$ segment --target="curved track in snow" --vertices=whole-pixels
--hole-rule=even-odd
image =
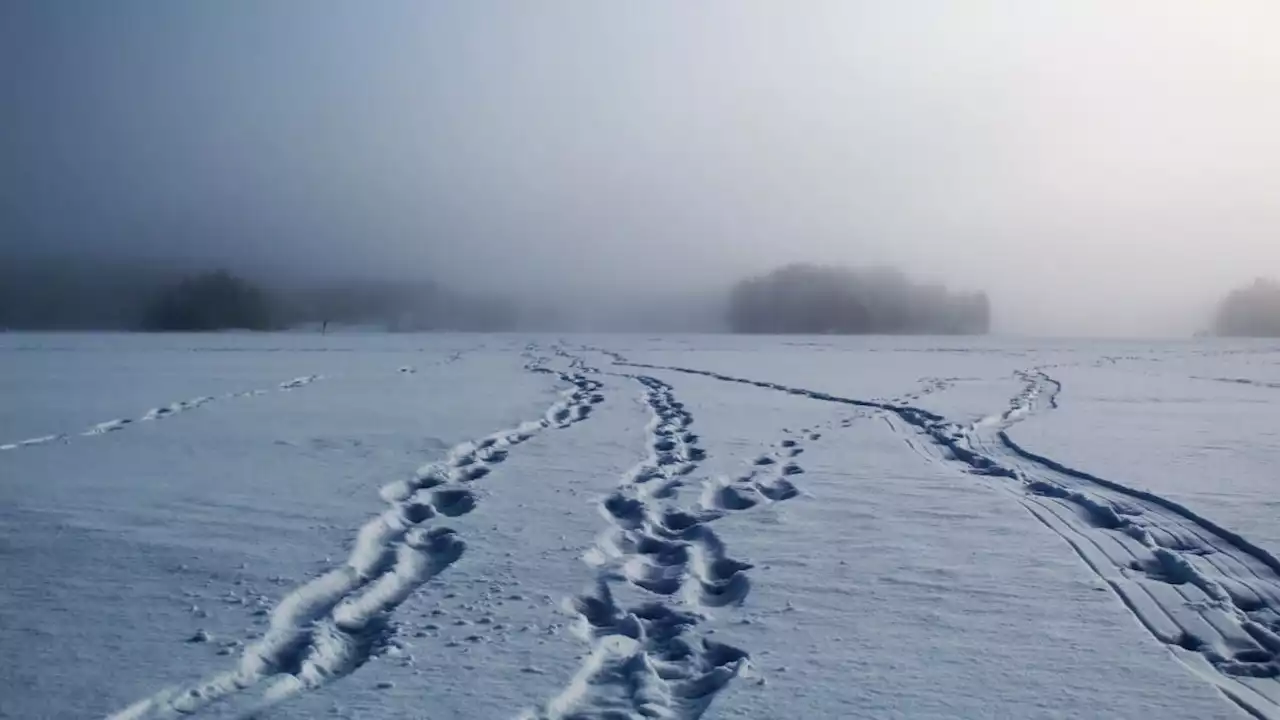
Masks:
[[[1035,517],[1064,540],[1121,600],[1138,621],[1195,674],[1206,680],[1251,715],[1268,720],[1280,720],[1280,560],[1238,534],[1170,499],[1074,468],[1023,447],[1008,433],[1011,427],[1030,416],[1057,408],[1062,384],[1039,369],[1017,373],[1025,386],[1003,412],[965,426],[921,407],[841,397],[819,391],[692,368],[631,363],[614,354],[617,365],[697,375],[823,401],[882,411],[901,431],[926,435],[936,460],[955,464],[968,473],[998,481]]]
[[[527,371],[553,375],[570,386],[542,417],[453,447],[444,461],[425,465],[411,478],[388,483],[379,491],[388,508],[368,521],[357,532],[347,561],[291,591],[271,612],[269,628],[262,638],[246,647],[234,666],[186,686],[161,690],[110,716],[115,720],[193,716],[230,701],[245,705],[242,716],[249,717],[268,707],[351,674],[386,648],[394,633],[393,613],[413,592],[461,557],[466,545],[453,530],[435,523],[440,518],[464,515],[476,508],[477,498],[469,486],[505,460],[509,451],[546,429],[566,428],[589,417],[593,405],[602,401],[599,384],[581,369],[559,372],[546,368],[547,358],[539,356],[534,345],[525,350]]]
[[[856,408],[882,419],[928,462],[946,464],[1003,490],[1073,550],[1154,638],[1189,669],[1257,718],[1280,720],[1280,561],[1239,534],[1168,498],[1069,466],[1021,445],[1011,433],[1019,422],[1057,409],[1063,386],[1042,367],[1017,373],[1023,387],[1000,411],[974,422],[957,423],[922,406],[932,394],[944,392],[958,379],[930,378],[913,392],[889,401],[843,397],[807,388],[692,368],[634,363],[617,353],[587,347],[610,358],[618,372],[602,372],[562,346],[527,346],[524,370],[549,376],[568,388],[540,417],[452,447],[444,459],[379,489],[385,508],[356,530],[348,558],[288,593],[270,614],[268,631],[219,672],[182,687],[164,689],[111,716],[120,720],[237,714],[245,717],[349,675],[390,647],[396,634],[396,609],[420,587],[462,557],[466,544],[443,520],[472,512],[479,500],[472,485],[499,467],[513,450],[544,430],[565,428],[589,418],[602,395],[604,374],[636,387],[650,420],[645,428],[646,452],[598,505],[606,527],[583,557],[596,576],[591,587],[564,604],[589,652],[570,683],[525,717],[543,720],[602,717],[696,720],[751,662],[749,649],[713,641],[707,622],[718,610],[744,603],[752,590],[752,564],[733,557],[714,524],[726,516],[795,497],[807,432],[788,433],[765,452],[745,458],[735,476],[710,478],[700,474],[705,455],[692,410],[680,401],[667,373],[685,374]],[[139,418],[104,422],[82,434],[95,435],[191,410],[216,398],[198,398],[152,410]],[[310,376],[228,398],[291,390],[317,379]],[[0,446],[2,451],[62,440],[69,436],[53,436]]]
[[[693,427],[694,418],[668,383],[651,375],[622,375],[640,383],[651,418],[646,428],[649,455],[624,474],[618,488],[601,501],[600,509],[609,526],[583,559],[597,571],[596,585],[590,591],[567,601],[567,609],[575,619],[575,633],[591,644],[591,652],[572,682],[547,704],[525,717],[546,720],[601,717],[656,717],[691,720],[701,717],[716,697],[747,665],[750,655],[743,649],[709,640],[699,628],[714,609],[743,603],[750,591],[749,564],[733,558],[710,524],[727,514],[794,497],[799,493],[789,478],[804,472],[793,459],[803,451],[796,439],[783,440],[774,452],[757,455],[737,477],[703,480],[698,500],[685,506],[680,498],[706,454]],[[615,599],[619,590],[641,598],[626,608]]]

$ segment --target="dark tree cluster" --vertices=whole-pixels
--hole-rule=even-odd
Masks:
[[[476,293],[462,293],[433,282],[378,279],[326,281],[287,279],[266,283],[225,270],[196,270],[121,258],[40,258],[0,256],[0,330],[99,330],[212,331],[228,329],[271,330],[302,326],[335,328],[354,325],[397,331],[501,331],[544,326],[555,321],[542,309],[521,307],[505,299]]]
[[[902,273],[888,269],[857,269],[794,264],[776,270],[766,275],[741,281],[731,291],[728,318],[731,331],[743,333],[799,334],[979,334],[987,332],[989,325],[989,301],[984,293],[951,293],[943,286],[911,283]]]
[[[223,269],[199,274],[184,278],[160,290],[145,311],[142,321],[142,329],[154,331],[209,331],[231,329],[256,330],[269,330],[277,327],[277,320],[268,294],[256,285]]]
[[[307,325],[325,328],[361,325],[399,332],[430,331],[499,331],[516,329],[520,318],[514,306],[501,300],[461,294],[429,281],[402,282],[390,281],[349,281],[265,291],[250,282],[222,271],[189,277],[161,292],[147,314],[142,328],[149,330],[199,330],[238,329],[265,330]]]
[[[1252,285],[1234,290],[1220,303],[1214,325],[1214,334],[1226,337],[1280,337],[1280,283],[1269,279],[1258,279]]]

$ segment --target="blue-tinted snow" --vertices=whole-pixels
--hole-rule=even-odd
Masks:
[[[614,712],[672,717],[1240,717],[1242,705],[1266,716],[1280,706],[1275,690],[1269,569],[1247,550],[1278,551],[1272,472],[1280,455],[1280,353],[1265,343],[1113,343],[946,338],[549,337],[345,334],[158,336],[0,334],[0,672],[0,717],[100,716],[134,707],[137,717],[169,717],[186,708],[208,717],[232,717],[263,707],[269,717],[563,717]],[[1090,481],[1089,476],[1174,503],[1187,514]],[[289,614],[299,599],[331,598],[309,614]]]

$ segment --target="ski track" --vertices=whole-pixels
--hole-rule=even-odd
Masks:
[[[742,604],[750,589],[749,564],[733,559],[710,525],[717,518],[761,504],[786,500],[799,494],[789,478],[804,472],[793,459],[804,451],[797,439],[784,439],[773,452],[756,456],[738,477],[704,480],[698,502],[682,508],[678,496],[706,455],[692,426],[693,417],[666,382],[648,375],[621,375],[639,383],[652,418],[646,427],[649,454],[623,476],[620,486],[602,501],[599,510],[610,526],[583,558],[598,573],[594,589],[566,601],[566,611],[575,618],[574,632],[590,644],[591,652],[568,687],[540,708],[523,715],[528,720],[654,717],[687,720],[699,718],[723,689],[748,666],[749,654],[740,648],[706,639],[699,629],[712,609]],[[614,600],[614,586],[647,599],[624,609]]]
[[[56,434],[0,445],[0,452],[56,442],[68,442],[75,437],[89,437],[108,434],[142,422],[148,422],[167,418],[219,400],[258,396],[274,392],[288,392],[308,385],[322,378],[319,374],[299,377],[280,383],[274,388],[228,393],[221,396],[202,396],[169,404],[151,409],[137,418],[119,418],[97,423],[83,432],[72,434]]]
[[[821,392],[690,368],[632,363],[614,354],[614,364],[698,375],[881,412],[930,439],[939,459],[961,465],[966,472],[1001,482],[1036,519],[1062,538],[1119,598],[1141,624],[1193,673],[1206,680],[1250,715],[1267,720],[1280,720],[1280,560],[1234,532],[1167,498],[1066,466],[1022,447],[1008,433],[1009,428],[1034,414],[1057,408],[1062,384],[1039,369],[1017,373],[1025,386],[1002,413],[965,426],[919,407],[840,397]]]
[[[116,720],[189,716],[213,709],[216,703],[246,703],[238,717],[251,717],[276,704],[349,675],[396,642],[392,613],[416,590],[461,557],[466,546],[453,530],[433,523],[438,517],[458,517],[474,510],[478,498],[469,486],[505,460],[510,450],[545,430],[566,428],[589,417],[593,405],[603,401],[599,382],[588,378],[586,366],[578,361],[568,373],[546,368],[547,358],[538,356],[534,345],[525,349],[525,370],[553,375],[571,385],[541,418],[452,447],[443,461],[423,465],[412,478],[388,483],[379,492],[388,507],[358,529],[347,561],[291,591],[271,611],[268,629],[262,637],[246,647],[233,667],[185,687],[165,689],[109,717]]]

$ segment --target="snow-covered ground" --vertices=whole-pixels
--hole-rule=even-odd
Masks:
[[[1280,498],[1280,345],[1257,342],[1135,343],[944,338],[543,337],[355,334],[204,336],[0,334],[0,717],[541,718],[965,718],[1046,717],[1280,718]]]

